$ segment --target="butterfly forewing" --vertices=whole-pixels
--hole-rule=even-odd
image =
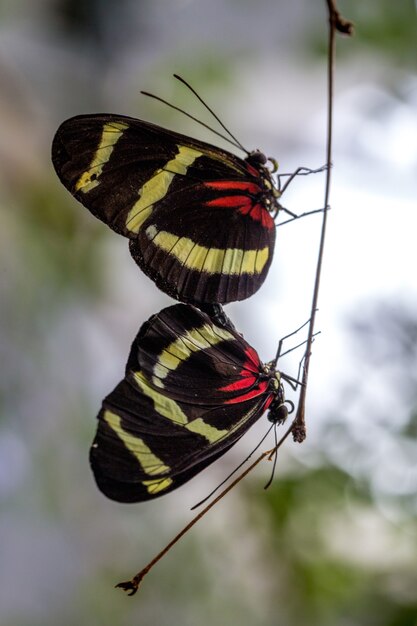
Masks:
[[[190,479],[228,450],[264,412],[274,398],[275,389],[265,372],[257,354],[231,326],[221,326],[193,306],[175,305],[152,317],[141,329],[132,346],[124,379],[104,401],[99,416],[98,430],[91,451],[91,464],[99,488],[110,498],[121,501],[142,501],[169,492]]]
[[[222,149],[132,118],[107,114],[77,116],[64,122],[56,133],[52,148],[52,160],[59,177],[68,190],[96,216],[117,232],[129,238],[132,256],[144,272],[164,291],[180,300],[194,303],[215,302],[224,303],[249,297],[258,289],[266,277],[272,258],[275,239],[275,224],[269,212],[275,206],[276,196],[268,171],[261,165],[256,166]]]

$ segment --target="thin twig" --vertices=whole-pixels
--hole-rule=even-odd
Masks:
[[[116,585],[117,588],[122,588],[130,596],[134,595],[137,591],[143,579],[153,567],[202,517],[220,500],[232,489],[266,457],[272,457],[284,442],[291,432],[293,428],[293,424],[291,424],[274,449],[263,452],[260,456],[233,481],[213,500],[188,523],[152,560],[129,581],[122,582]]]
[[[335,0],[326,0],[329,12],[328,66],[327,71],[327,129],[326,152],[326,174],[324,208],[315,280],[307,342],[307,347],[304,361],[302,382],[296,416],[294,421],[293,434],[294,441],[301,443],[306,438],[305,407],[311,350],[314,333],[314,327],[317,309],[322,265],[323,260],[330,191],[332,156],[333,110],[334,72],[335,50],[335,38],[336,30],[348,34],[353,34],[353,25],[341,17],[336,7]]]

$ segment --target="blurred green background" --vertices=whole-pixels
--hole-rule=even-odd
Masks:
[[[144,319],[170,303],[130,260],[127,243],[92,217],[60,185],[50,164],[50,144],[60,121],[81,112],[116,112],[139,117],[215,143],[215,138],[184,117],[140,95],[140,89],[153,91],[212,123],[195,99],[171,77],[175,71],[190,81],[244,144],[277,157],[284,172],[302,165],[318,168],[325,161],[325,50],[327,19],[324,0],[211,0],[13,0],[0,1],[0,355],[0,626],[182,624],[240,624],[258,626],[415,626],[417,622],[417,295],[415,273],[417,134],[416,6],[412,1],[339,2],[341,11],[356,22],[355,39],[339,39],[335,107],[335,143],[332,200],[318,321],[321,332],[314,345],[307,413],[309,437],[301,447],[288,441],[280,453],[274,483],[264,492],[270,466],[260,467],[215,508],[151,573],[132,600],[112,586],[132,576],[191,518],[190,507],[207,494],[254,447],[267,428],[264,418],[227,456],[185,487],[155,502],[129,506],[109,502],[97,491],[87,462],[94,427],[101,400],[121,378],[130,343]],[[265,361],[273,357],[277,341],[308,318],[320,218],[311,217],[278,229],[276,257],[266,284],[251,301],[230,305],[228,313]],[[284,204],[298,213],[323,206],[324,178],[320,175],[295,180],[285,195]],[[298,354],[282,363],[283,370],[296,376]]]

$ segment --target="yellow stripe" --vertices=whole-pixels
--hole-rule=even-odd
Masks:
[[[185,175],[188,168],[202,153],[194,149],[179,145],[178,148],[178,154],[171,160],[167,162],[163,169],[158,169],[152,177],[143,185],[139,191],[139,199],[133,206],[129,212],[126,221],[126,227],[132,232],[137,233],[144,222],[152,212],[155,203],[164,198],[176,174]]]
[[[187,416],[183,412],[180,407],[176,402],[157,392],[150,387],[142,372],[134,372],[134,377],[137,384],[141,390],[147,397],[151,398],[154,404],[155,411],[165,417],[177,424],[184,426],[187,424],[188,420]]]
[[[121,425],[121,420],[120,416],[108,410],[104,410],[104,419],[121,440],[129,451],[135,456],[145,473],[151,476],[167,472],[171,469],[166,465],[155,455],[152,452],[142,439],[131,434],[124,430]]]
[[[187,267],[202,267],[206,265],[206,261],[210,251],[206,248],[202,246],[195,246],[193,240],[186,238],[181,238],[173,253],[178,258],[182,258],[187,260]],[[222,249],[218,252],[224,252]]]
[[[147,236],[158,247],[174,256],[181,264],[195,271],[205,271],[209,273],[238,274],[244,273],[251,274],[257,274],[261,273],[269,258],[269,246],[259,250],[244,250],[235,248],[221,249],[204,247],[197,244],[188,238],[175,235],[165,231],[157,231],[156,226],[152,225],[146,229]]]
[[[155,411],[179,425],[183,426],[191,432],[195,432],[205,437],[211,444],[225,436],[230,432],[227,429],[221,430],[207,424],[200,418],[190,421],[188,419],[179,406],[174,400],[168,398],[150,387],[141,371],[134,373],[134,378],[140,389],[143,393],[153,401]]]
[[[219,327],[208,324],[205,324],[200,327],[187,331],[163,350],[158,357],[158,363],[154,366],[152,382],[157,386],[163,387],[164,385],[162,380],[172,371],[176,369],[181,363],[190,357],[191,353],[206,349],[217,344],[222,341],[234,339],[234,336],[229,332]]]
[[[98,179],[102,172],[104,166],[109,160],[115,145],[123,134],[124,130],[128,128],[128,124],[121,122],[113,122],[104,124],[101,138],[99,146],[89,167],[79,178],[75,186],[75,190],[87,193],[100,184]]]
[[[226,272],[226,268],[238,268],[242,267],[242,264],[244,255],[244,251],[240,249],[234,248],[230,248],[226,250],[224,262],[224,273],[234,273],[232,272]]]
[[[147,480],[141,482],[146,487],[148,492],[153,495],[165,490],[173,483],[173,479],[169,478],[159,479],[155,479],[147,481]]]
[[[188,430],[194,433],[197,433],[206,438],[209,442],[213,443],[220,439],[230,431],[224,430],[220,430],[210,425],[205,422],[201,418],[197,418],[189,423],[187,426]]]

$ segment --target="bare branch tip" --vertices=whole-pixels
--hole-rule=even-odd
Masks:
[[[298,443],[302,443],[306,438],[306,429],[305,424],[295,424],[293,429],[292,432],[294,442]]]
[[[337,13],[333,22],[335,27],[337,31],[344,35],[349,36],[354,36],[354,23],[344,18],[338,13]]]
[[[122,582],[115,585],[115,588],[120,588],[124,590],[128,596],[132,596],[135,595],[139,587],[139,585],[141,581],[136,579],[138,578],[136,576],[135,578],[129,581]]]
[[[328,7],[329,11],[330,21],[333,27],[340,33],[351,37],[354,33],[354,25],[352,21],[347,20],[341,15],[336,7],[336,0],[327,0]]]

